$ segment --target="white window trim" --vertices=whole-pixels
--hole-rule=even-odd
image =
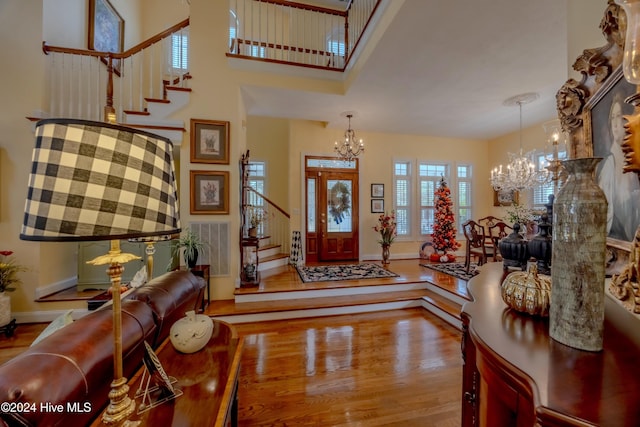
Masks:
[[[396,163],[408,163],[410,168],[409,175],[409,202],[408,206],[409,224],[409,235],[405,236],[397,236],[396,241],[410,242],[412,241],[423,242],[428,235],[421,234],[420,213],[421,208],[420,203],[420,187],[419,164],[443,165],[447,167],[449,176],[445,176],[445,180],[452,193],[452,210],[454,211],[456,226],[458,232],[456,238],[460,241],[462,235],[459,230],[461,225],[458,213],[460,208],[457,191],[458,185],[457,169],[459,165],[470,166],[472,176],[468,179],[463,179],[471,183],[471,203],[470,207],[472,214],[476,210],[475,189],[473,175],[477,166],[472,162],[463,162],[431,160],[428,159],[392,158],[392,192],[391,209],[396,209],[396,182],[395,167]]]

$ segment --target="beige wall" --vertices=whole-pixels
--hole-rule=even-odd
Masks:
[[[289,145],[289,120],[265,117],[249,116],[247,120],[247,147],[250,151],[250,161],[262,161],[266,163],[266,196],[284,210],[290,214],[289,199],[289,183],[290,179],[289,172],[289,159],[288,155]]]

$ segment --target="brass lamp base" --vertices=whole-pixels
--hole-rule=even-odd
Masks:
[[[122,263],[141,258],[134,255],[121,253],[119,240],[111,240],[111,247],[109,253],[86,262],[93,265],[102,265],[109,264],[107,271],[112,283],[114,355],[114,376],[109,394],[110,403],[102,418],[104,424],[112,425],[122,423],[132,425],[125,421],[135,410],[135,402],[128,395],[129,389],[126,379],[123,375],[122,342],[121,284],[121,277],[124,269]]]
[[[127,379],[123,377],[112,381],[111,386],[111,390],[109,393],[110,404],[105,411],[102,417],[103,423],[109,425],[117,424],[129,418],[135,410],[136,405],[134,400],[129,397],[129,387],[127,384]]]

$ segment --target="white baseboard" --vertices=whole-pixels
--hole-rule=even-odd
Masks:
[[[77,275],[58,282],[52,283],[48,285],[41,287],[35,289],[35,298],[39,299],[60,291],[71,287],[77,285]]]

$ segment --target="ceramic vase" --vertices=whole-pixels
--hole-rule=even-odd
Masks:
[[[175,349],[183,353],[193,353],[202,349],[209,341],[212,335],[214,327],[212,319],[208,316],[201,314],[195,314],[195,311],[189,311],[184,318],[178,320],[170,327],[170,340]]]
[[[601,158],[583,158],[563,161],[563,165],[568,174],[567,181],[557,194],[553,209],[552,292],[551,299],[549,332],[551,337],[560,343],[579,349],[589,351],[601,351],[603,342],[604,314],[604,298],[607,204],[606,196],[594,180],[594,171]]]
[[[388,244],[382,244],[382,264],[387,266],[390,262],[390,245]]]
[[[0,292],[0,327],[9,324],[11,320],[11,300],[9,296],[4,292]]]

